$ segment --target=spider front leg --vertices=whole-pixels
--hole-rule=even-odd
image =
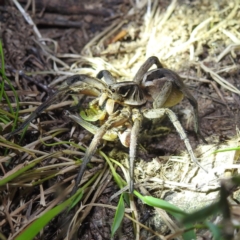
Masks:
[[[71,114],[67,111],[66,113],[70,119],[71,119],[80,125],[88,131],[94,135],[99,131],[99,127],[96,126],[86,121],[80,117],[81,116]],[[105,134],[102,137],[103,140],[109,141],[113,141],[117,139],[118,138],[118,134],[116,130],[117,129],[110,129],[112,130],[107,130]]]
[[[12,132],[7,135],[6,139],[8,140],[13,136],[18,133],[26,127],[27,127],[27,125],[45,110],[52,104],[54,103],[61,98],[63,98],[65,94],[69,93],[68,92],[68,89],[64,89],[60,91],[56,91],[48,100],[44,102],[39,106],[37,107],[35,111],[33,111],[29,117],[16,129]]]
[[[97,147],[100,141],[109,128],[111,128],[113,121],[113,119],[109,119],[99,128],[91,142],[85,153],[80,169],[78,173],[75,181],[75,185],[72,190],[71,195],[71,196],[75,194],[78,188],[78,186],[82,178],[85,171],[87,165],[95,153],[97,149]]]
[[[130,137],[129,156],[129,164],[130,172],[129,170],[130,176],[130,182],[129,189],[131,194],[133,193],[134,187],[134,164],[136,156],[137,141],[139,132],[141,127],[142,119],[143,118],[139,111],[140,110],[134,109],[133,108],[132,113],[133,126],[132,128]]]
[[[31,114],[18,128],[9,134],[7,135],[6,139],[10,139],[13,136],[18,133],[22,130],[33,120],[51,105],[56,102],[62,99],[67,95],[71,95],[73,93],[83,94],[96,97],[100,95],[102,90],[106,88],[107,84],[99,79],[97,78],[89,77],[88,75],[84,75],[84,74],[81,75],[77,74],[79,75],[74,75],[66,79],[66,80],[58,89],[54,94],[49,97],[49,99],[44,102],[33,112]]]
[[[157,109],[147,110],[143,112],[144,116],[149,119],[160,118],[166,114],[169,118],[179,134],[181,139],[184,141],[185,145],[190,156],[193,162],[195,163],[202,169],[207,173],[207,172],[201,165],[196,158],[193,151],[188,138],[178,119],[177,118],[176,114],[171,110],[167,108],[159,108]]]
[[[114,112],[113,114],[109,116],[108,120],[106,120],[102,126],[96,130],[95,134],[90,144],[86,151],[79,171],[76,178],[75,185],[72,190],[71,195],[71,196],[75,194],[78,188],[79,183],[80,183],[84,173],[87,165],[96,151],[100,141],[104,138],[104,136],[108,131],[110,129],[114,127],[117,127],[121,125],[129,119],[130,113],[127,109],[123,109],[121,112],[119,111]],[[81,125],[88,130],[89,124],[86,128],[86,123],[85,121],[81,122],[80,123],[78,118],[77,121]],[[71,114],[70,116],[72,120],[76,121],[76,117],[75,119]]]

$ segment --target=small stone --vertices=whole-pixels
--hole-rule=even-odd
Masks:
[[[84,18],[85,21],[89,23],[93,21],[93,16],[91,15],[86,15]]]

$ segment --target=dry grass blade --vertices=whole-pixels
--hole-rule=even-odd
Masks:
[[[13,2],[22,14],[27,22],[28,22],[29,25],[33,26],[34,31],[38,38],[42,38],[41,34],[38,29],[31,17],[29,15],[22,7],[17,0],[13,0]]]
[[[234,55],[233,51],[236,50],[240,49],[240,43],[234,43],[230,45],[217,57],[216,62],[220,62],[220,60],[224,57],[230,52],[233,54],[231,55]]]
[[[93,206],[93,205],[90,204],[94,204],[96,200],[101,194],[103,192],[112,176],[110,175],[110,171],[109,171],[106,166],[98,177],[93,185],[87,195],[84,199],[84,202],[86,202],[90,196],[91,195],[93,194],[93,196],[89,205],[85,207],[83,212],[82,213],[83,208],[80,208],[76,213],[71,222],[69,226],[67,236],[70,240],[72,237],[82,224],[83,220],[87,217],[91,210]],[[81,217],[77,220],[78,215],[81,213],[82,211]],[[106,180],[104,184],[104,181],[106,179],[108,180]],[[100,187],[98,186],[99,184],[100,182]]]
[[[154,231],[150,228],[149,228],[146,226],[137,221],[133,218],[126,214],[125,213],[125,217],[129,219],[136,224],[140,226],[144,229],[145,229],[150,232],[153,233],[153,234],[161,239],[166,240],[166,238],[162,235],[157,232]]]
[[[240,94],[240,90],[235,87],[230,83],[224,79],[212,70],[205,65],[203,61],[202,63],[201,61],[200,66],[205,72],[209,73],[214,80],[223,87],[230,91],[235,93]]]

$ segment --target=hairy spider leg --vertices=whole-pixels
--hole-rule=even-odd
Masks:
[[[78,173],[75,181],[75,185],[72,190],[71,195],[71,196],[75,194],[78,188],[79,183],[80,183],[84,173],[87,165],[96,151],[100,141],[108,130],[113,127],[118,126],[122,124],[128,120],[130,116],[130,112],[128,111],[123,111],[122,109],[121,113],[117,111],[109,117],[103,125],[98,129],[85,153],[80,169]]]
[[[139,111],[140,110],[134,109],[133,110],[133,116],[132,114],[133,126],[131,132],[130,138],[129,155],[129,159],[130,177],[130,181],[129,190],[131,194],[133,193],[134,189],[134,165],[136,157],[137,152],[137,142],[138,136],[141,126],[143,117],[142,116]]]
[[[49,99],[41,104],[21,125],[7,136],[6,139],[10,139],[13,136],[18,133],[23,129],[34,119],[45,110],[52,104],[56,102],[59,99],[63,98],[67,94],[71,94],[72,92],[76,93],[76,92],[92,96],[98,96],[100,93],[100,89],[104,89],[107,85],[102,81],[96,78],[90,77],[87,75],[82,74],[82,75],[77,74],[70,77],[66,79],[66,80],[53,95],[49,97]],[[94,84],[93,86],[90,84]]]
[[[176,114],[171,110],[167,108],[159,108],[161,109],[157,109],[145,110],[143,113],[146,118],[152,119],[156,118],[160,118],[166,114],[169,118],[172,123],[180,136],[180,137],[184,142],[188,152],[193,162],[195,163],[202,169],[207,173],[208,173],[201,165],[197,160],[195,156],[191,146],[188,138],[178,119],[177,118]]]
[[[156,56],[152,56],[151,58],[150,56],[140,68],[136,74],[133,80],[135,82],[138,84],[140,84],[144,76],[149,69],[155,64],[157,67],[158,68],[163,68],[163,66],[159,60]]]
[[[96,77],[100,79],[103,78],[104,78],[105,81],[108,85],[113,84],[117,82],[116,80],[108,70],[101,70],[97,75]]]
[[[29,117],[16,129],[12,132],[7,135],[6,139],[8,140],[13,136],[18,133],[22,130],[33,120],[40,114],[45,110],[52,104],[58,100],[60,98],[66,94],[69,90],[63,89],[63,90],[55,92],[49,99],[44,102],[39,106],[37,107],[35,111],[33,111]]]
[[[99,127],[96,126],[83,119],[82,117],[76,115],[70,114],[67,110],[66,112],[67,116],[74,121],[91,133],[94,135],[95,134],[99,131]],[[103,135],[102,139],[106,140],[107,141],[113,141],[117,139],[118,138],[118,134],[116,130],[117,129],[110,129]]]

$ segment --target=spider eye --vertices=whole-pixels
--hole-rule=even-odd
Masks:
[[[120,88],[119,86],[118,93],[120,94],[125,97],[126,97],[126,96],[130,90],[131,88],[131,86],[121,86]]]
[[[112,88],[112,93],[116,93],[117,95],[122,97],[123,98],[127,98],[129,93],[131,90],[131,86],[127,86],[129,85],[125,86],[119,86],[113,89]]]

